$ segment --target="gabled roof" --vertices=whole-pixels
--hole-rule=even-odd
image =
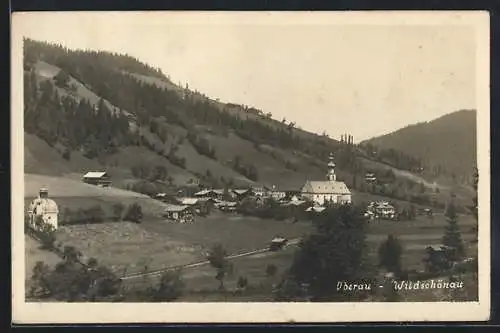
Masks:
[[[220,195],[224,194],[225,190],[223,189],[215,189],[211,191],[214,193]]]
[[[214,191],[206,189],[195,193],[194,195],[197,196],[201,196],[206,195],[213,192]]]
[[[351,194],[350,190],[347,187],[344,182],[340,181],[307,181],[305,185],[303,186],[302,191],[304,193],[330,194],[340,194],[344,195]]]
[[[286,205],[289,206],[287,205],[299,206],[307,202],[303,200],[292,200],[290,201],[284,205]]]
[[[177,205],[167,204],[164,211],[169,212],[179,212],[183,211],[188,208],[190,207],[186,205]]]
[[[198,201],[198,199],[196,198],[190,198],[187,197],[183,198],[177,198],[177,201],[181,203],[183,205],[195,205]]]
[[[216,202],[216,206],[221,207],[221,206],[230,207],[234,207],[238,204],[235,202],[225,201],[221,201],[217,203]]]
[[[250,191],[250,189],[234,189],[233,192],[239,195],[245,194],[246,193]]]
[[[88,172],[82,177],[87,178],[102,178],[102,177],[107,175],[107,173],[105,172]]]
[[[316,206],[314,207],[310,207],[305,210],[308,212],[309,212],[313,211],[319,213],[325,210],[327,208],[323,207],[320,207]]]

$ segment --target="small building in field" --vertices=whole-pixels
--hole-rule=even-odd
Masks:
[[[28,221],[30,226],[35,229],[40,230],[44,228],[47,225],[51,226],[56,231],[58,227],[58,214],[59,212],[58,207],[54,200],[50,199],[48,195],[48,190],[45,188],[41,188],[39,192],[39,196],[33,200],[30,204],[28,208]]]
[[[169,220],[181,223],[189,223],[194,221],[194,217],[193,210],[192,208],[186,205],[177,205],[167,204],[167,207],[165,208],[163,216]]]
[[[377,179],[374,173],[366,173],[365,177],[365,181],[369,183],[373,183],[376,182]]]
[[[329,203],[340,204],[350,204],[352,201],[352,195],[345,183],[336,179],[335,169],[335,165],[332,154],[330,154],[328,165],[327,179],[323,181],[307,181],[301,190],[301,194],[303,198],[312,202],[318,205],[324,205]]]
[[[83,177],[83,182],[90,184],[99,186],[106,187],[111,185],[111,181],[109,176],[107,172],[101,171],[97,172],[91,171],[93,172],[87,172]]]

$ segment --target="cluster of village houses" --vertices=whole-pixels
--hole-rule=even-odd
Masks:
[[[253,198],[256,204],[264,203],[266,199],[271,198],[281,206],[295,207],[311,213],[320,213],[325,210],[325,206],[330,203],[341,204],[349,204],[353,201],[351,192],[344,182],[337,180],[333,155],[330,154],[326,179],[320,180],[307,180],[301,189],[289,191],[280,190],[275,187],[255,186],[246,188],[226,189],[203,189],[189,195],[172,196],[165,193],[158,193],[153,197],[165,203],[164,217],[168,220],[184,223],[194,221],[195,215],[206,215],[214,208],[224,212],[232,212],[236,211],[238,204],[247,198]],[[47,189],[42,189],[39,196],[30,204],[29,211],[30,221],[35,221],[38,216],[42,216],[43,220],[57,228],[57,217],[58,213],[57,206],[53,200],[49,199]],[[394,207],[387,202],[378,202],[369,204],[366,215],[370,217],[378,217],[392,219],[396,213]],[[86,183],[102,187],[110,186],[111,182],[109,175],[105,172],[89,172],[84,175],[82,180]]]
[[[169,220],[183,222],[189,222],[193,221],[196,214],[206,214],[213,207],[225,212],[235,212],[238,204],[247,198],[253,198],[256,204],[263,204],[266,199],[272,199],[280,205],[285,207],[289,206],[300,207],[304,205],[304,210],[308,212],[319,213],[326,209],[325,204],[332,203],[348,204],[352,202],[352,195],[345,183],[336,179],[334,159],[331,154],[328,163],[328,172],[325,180],[307,181],[300,190],[294,190],[286,191],[278,189],[274,186],[270,188],[263,186],[257,186],[241,189],[204,189],[195,193],[191,196],[187,197],[180,197],[172,199],[165,193],[159,193],[154,197],[167,202],[164,216]]]

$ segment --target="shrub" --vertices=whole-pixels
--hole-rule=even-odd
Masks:
[[[125,209],[124,205],[121,203],[117,203],[113,205],[113,220],[117,222],[122,220],[123,212]]]
[[[135,203],[134,203],[130,205],[129,206],[124,218],[125,221],[129,221],[137,223],[141,223],[143,217],[142,208],[139,204]]]

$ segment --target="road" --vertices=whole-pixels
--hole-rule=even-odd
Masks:
[[[148,272],[142,273],[134,273],[123,276],[120,280],[128,280],[135,279],[143,277],[152,277],[161,275],[165,272],[180,269],[193,268],[209,264],[211,263],[207,260],[189,264],[173,266],[166,267],[156,270]],[[247,257],[266,252],[271,252],[268,247],[260,249],[251,251],[238,254],[234,254],[226,257],[226,259],[230,260],[243,257]],[[288,241],[286,247],[294,246],[300,243],[300,238],[296,238]]]

